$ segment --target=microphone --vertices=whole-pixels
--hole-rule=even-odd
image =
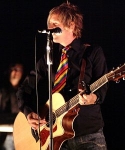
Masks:
[[[51,33],[61,33],[63,31],[58,27],[56,28],[44,30],[42,31],[38,30],[38,33],[48,33],[46,34]]]

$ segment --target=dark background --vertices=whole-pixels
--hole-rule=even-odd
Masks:
[[[53,7],[67,1],[63,0],[18,0],[14,1],[10,0],[1,0],[0,3],[0,80],[1,82],[3,73],[7,68],[10,63],[19,60],[24,63],[25,68],[27,72],[34,67],[35,57],[35,36],[36,38],[36,59],[38,60],[45,50],[46,42],[46,35],[37,35],[37,30],[41,30],[46,29],[46,21],[48,14],[49,10]],[[86,42],[90,42],[95,43],[101,45],[104,51],[109,71],[115,67],[124,64],[125,60],[125,1],[123,0],[70,0],[71,3],[78,5],[82,12],[84,16],[84,37]],[[105,101],[102,106],[102,111],[105,123],[104,131],[108,147],[109,150],[125,150],[125,81],[121,80],[119,83],[109,82],[109,87],[107,95]]]

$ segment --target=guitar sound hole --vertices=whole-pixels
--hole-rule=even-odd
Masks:
[[[47,122],[46,126],[49,127],[50,127],[50,120],[51,118],[49,117],[49,113],[48,113],[45,118]],[[53,125],[54,125],[56,118],[55,114],[56,113],[52,112],[52,118]]]

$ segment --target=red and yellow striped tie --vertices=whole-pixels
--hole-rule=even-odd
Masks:
[[[57,70],[57,72],[55,76],[55,80],[54,85],[52,92],[53,93],[61,91],[61,89],[65,86],[66,82],[67,73],[68,69],[68,61],[67,54],[66,54],[68,50],[69,50],[71,46],[68,46],[62,49],[62,51],[61,58],[59,66]]]

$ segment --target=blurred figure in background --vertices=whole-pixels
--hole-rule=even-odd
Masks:
[[[6,73],[5,71],[2,87],[1,85],[0,92],[0,124],[6,124],[4,123],[8,124],[12,123],[13,124],[14,119],[14,115],[16,118],[16,116],[19,111],[17,103],[17,99],[16,94],[18,87],[20,84],[22,80],[24,73],[24,67],[22,63],[12,63],[14,64],[10,64],[9,68]],[[0,132],[0,150],[14,150],[13,136],[11,131],[11,133],[4,131],[6,132]],[[7,122],[7,121],[11,121],[12,122]],[[12,119],[11,117],[12,114]],[[5,121],[6,119],[6,122],[4,122]],[[1,122],[3,121],[3,123]]]

